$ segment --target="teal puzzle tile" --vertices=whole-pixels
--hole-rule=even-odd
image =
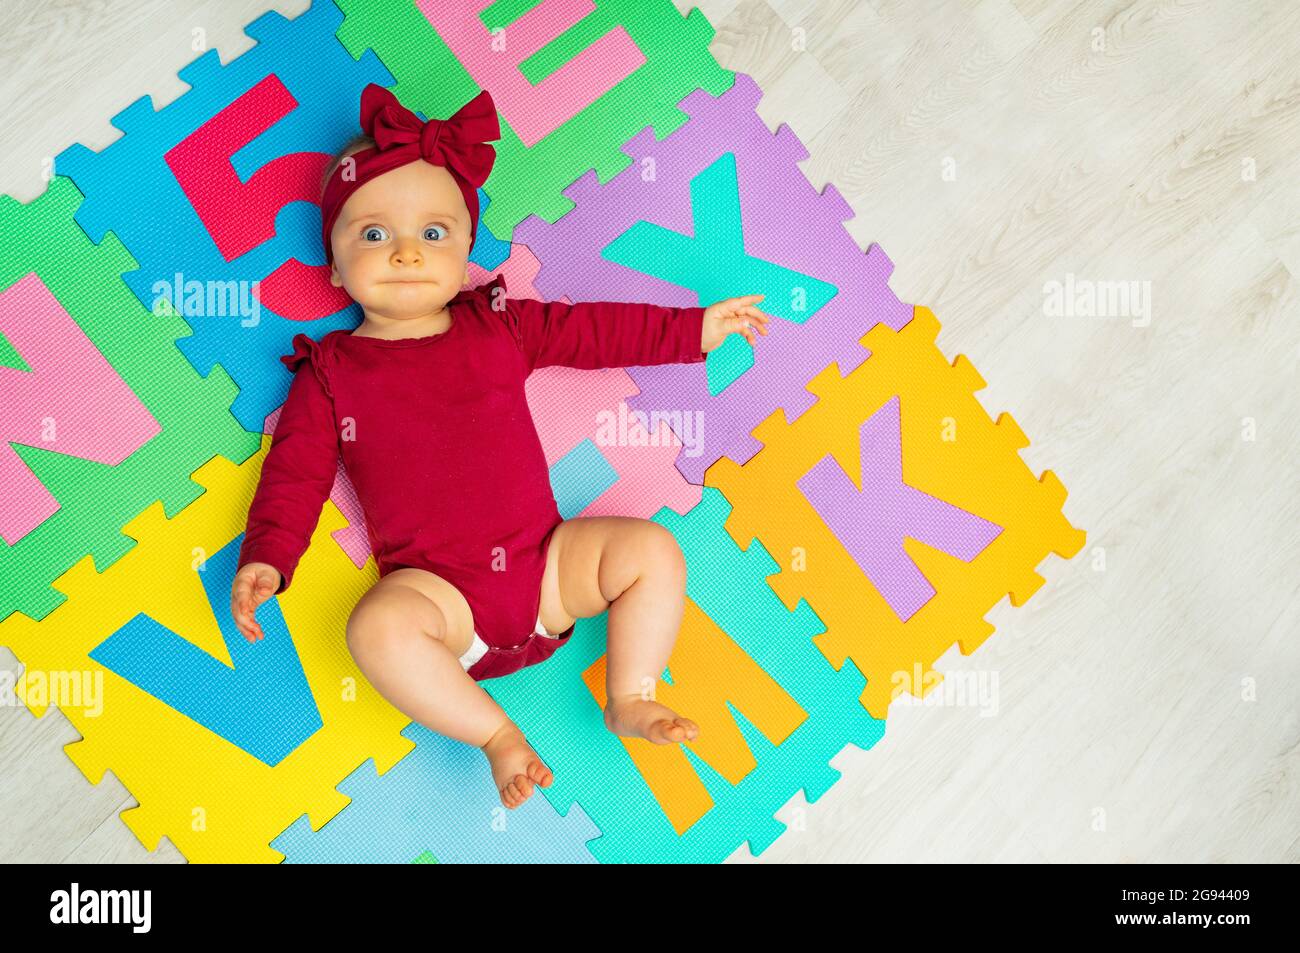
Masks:
[[[679,836],[618,738],[604,727],[602,710],[581,681],[582,673],[606,651],[606,614],[580,621],[570,643],[544,663],[482,684],[512,716],[555,775],[552,786],[536,789],[562,813],[580,807],[602,832],[588,847],[600,862],[720,862],[747,842],[757,856],[785,829],[772,815],[800,790],[814,803],[840,776],[828,763],[847,743],[866,750],[883,736],[885,722],[872,718],[857,701],[866,681],[850,662],[836,673],[811,640],[825,628],[805,602],[789,612],[764,580],[779,568],[757,541],[742,552],[723,528],[730,506],[718,490],[706,486],[701,503],[683,517],[666,508],[653,518],[674,533],[685,554],[688,569],[687,594],[809,714],[781,744],[773,745],[733,706],[735,719],[758,764],[739,784],[732,785],[684,746],[714,804],[710,811]]]

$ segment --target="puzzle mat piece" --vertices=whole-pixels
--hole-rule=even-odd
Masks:
[[[783,408],[789,420],[797,419],[815,400],[803,384],[832,361],[849,373],[868,356],[858,344],[861,334],[878,321],[898,330],[911,318],[911,307],[900,302],[887,283],[894,265],[876,244],[864,254],[842,224],[854,213],[832,184],[818,194],[796,164],[809,154],[787,125],[772,133],[755,111],[761,92],[751,77],[738,73],[734,85],[718,98],[697,89],[678,104],[692,118],[661,142],[646,128],[623,147],[634,164],[603,186],[590,173],[565,190],[575,209],[552,225],[535,218],[521,223],[514,234],[544,262],[537,284],[546,295],[565,294],[576,299],[614,297],[676,305],[703,305],[737,294],[766,293],[759,307],[774,317],[770,332],[755,348],[737,336],[709,357],[709,364],[724,358],[730,367],[706,380],[691,365],[663,365],[628,368],[642,392],[628,401],[638,411],[672,407],[685,421],[698,411],[708,422],[703,455],[678,459],[678,467],[691,483],[702,483],[705,468],[724,455],[743,463],[759,449],[751,431],[772,409]],[[642,170],[653,161],[654,183],[643,182]]]
[[[636,276],[662,278],[694,290],[688,305],[706,305],[730,296],[736,288],[760,289],[775,302],[775,316],[800,324],[837,294],[835,286],[784,268],[772,262],[745,260],[740,232],[740,205],[734,157],[726,153],[689,183],[682,183],[690,192],[695,235],[689,237],[643,220],[636,221],[608,245],[588,249],[593,261],[612,262],[632,275],[631,284],[636,284]],[[707,394],[717,394],[753,365],[753,351],[741,338],[732,336],[707,356],[706,369]],[[639,293],[621,284],[607,289],[583,288],[582,298],[614,297],[661,301],[660,295],[650,291]],[[541,220],[531,219],[516,231],[541,246],[546,236],[535,239],[525,227]],[[584,243],[561,245],[571,257]],[[784,309],[780,302],[787,299],[798,306]],[[707,261],[711,267],[702,270],[698,264]]]
[[[428,116],[448,116],[484,88],[491,90],[500,115],[502,133],[492,174],[484,188],[492,200],[482,220],[501,239],[512,240],[515,225],[532,213],[553,222],[572,206],[560,191],[590,168],[606,181],[629,164],[619,146],[648,123],[665,136],[686,119],[674,104],[696,87],[718,94],[731,85],[733,75],[715,62],[708,50],[714,31],[699,9],[682,16],[668,0],[594,0],[579,9],[552,3],[536,5],[509,23],[483,22],[485,2],[442,2],[427,7],[457,26],[445,36],[432,26],[426,13],[408,0],[340,0],[346,16],[337,38],[356,57],[371,49],[398,80],[394,92],[405,105]],[[506,27],[509,44],[495,43],[487,28]],[[626,76],[631,61],[627,39],[645,62]],[[620,52],[607,63],[595,57],[612,42]],[[565,89],[563,103],[553,99],[552,87]]]
[[[623,368],[585,369],[555,366],[536,369],[525,381],[525,394],[549,465],[588,440],[616,475],[617,480],[582,512],[584,516],[619,515],[649,518],[664,505],[683,513],[699,502],[701,489],[684,481],[673,465],[682,444],[664,420],[629,412],[624,400],[637,389]],[[518,266],[515,276],[505,277],[508,297],[540,299],[533,282],[540,266],[532,251],[519,244],[512,259]]]
[[[354,665],[343,636],[349,609],[377,577],[373,561],[358,573],[336,548],[324,544],[342,517],[327,505],[291,590],[258,607],[265,639],[248,644],[234,628],[229,612],[229,590],[245,517],[265,452],[237,467],[218,456],[193,474],[206,492],[169,521],[155,504],[123,528],[140,542],[102,575],[84,559],[56,582],[69,599],[39,624],[16,615],[3,629],[3,640],[26,666],[19,695],[38,718],[55,701],[83,736],[64,750],[93,784],[110,769],[140,803],[120,817],[150,851],[165,834],[191,862],[274,862],[281,857],[266,845],[305,811],[318,828],[347,802],[334,787],[370,758],[385,772],[413,747],[399,732],[411,721],[379,695]],[[44,697],[42,673],[81,675],[98,683],[98,698]],[[150,689],[144,690],[111,666],[120,666]]]
[[[848,742],[868,749],[883,735],[884,723],[870,717],[855,699],[865,683],[851,665],[835,672],[809,640],[823,626],[805,603],[788,612],[763,581],[777,567],[760,545],[742,553],[721,526],[730,508],[719,492],[705,488],[701,503],[683,517],[663,510],[654,519],[675,533],[688,562],[687,606],[681,634],[656,698],[701,724],[701,737],[691,744],[662,746],[614,736],[604,726],[602,705],[606,615],[578,621],[575,637],[545,664],[481,683],[518,724],[556,776],[551,787],[536,789],[562,813],[578,803],[603,834],[587,846],[600,862],[719,862],[747,842],[757,856],[784,830],[773,814],[801,789],[812,803],[839,778],[828,763]]]
[[[62,454],[108,466],[116,465],[161,431],[157,422],[106,361],[33,271],[0,292],[0,327],[7,347],[22,364],[21,368],[0,367],[0,383],[9,399],[0,410],[9,439],[39,446],[43,432],[57,420],[48,414],[51,407],[61,408],[57,423],[63,437],[59,447]],[[0,480],[10,489],[0,504],[0,536],[11,546],[59,510],[59,502],[6,443],[0,462]],[[109,417],[119,424],[118,428],[97,427],[96,417]]]
[[[155,113],[150,97],[142,97],[112,119],[123,135],[96,154],[78,143],[56,156],[56,168],[73,179],[87,197],[75,218],[96,243],[111,229],[141,265],[124,279],[147,308],[161,297],[174,302],[194,331],[176,344],[201,374],[221,365],[240,386],[233,413],[245,428],[254,432],[287,394],[289,373],[271,370],[298,331],[318,337],[333,329],[354,326],[360,317],[345,292],[330,285],[320,242],[319,181],[332,154],[358,131],[356,110],[362,88],[371,81],[387,86],[393,79],[372,54],[355,61],[333,36],[343,16],[333,4],[319,0],[293,21],[269,12],[245,28],[257,44],[224,66],[212,49],[179,71],[192,88]]]
[[[564,449],[585,446],[615,475],[609,487],[583,509],[582,516],[632,516],[647,519],[664,506],[683,514],[699,502],[702,488],[687,482],[673,464],[683,447],[666,422],[658,421],[652,433],[646,425],[655,423],[628,409],[624,400],[637,389],[621,367],[587,371],[561,367],[545,367],[533,373],[525,383],[528,404],[536,422],[548,463]]]
[[[508,25],[509,42],[504,42],[506,30],[497,36],[482,19],[484,10],[495,5],[492,0],[416,0],[415,6],[452,51],[473,80],[491,91],[499,110],[508,117],[523,146],[531,148],[588,106],[590,102],[636,72],[648,61],[624,27],[611,19],[608,33],[591,30],[592,5],[534,4]],[[563,53],[542,54],[543,66],[533,61],[526,77],[523,65],[550,43],[581,21],[588,45],[571,42]],[[653,14],[667,15],[663,5]]]
[[[83,198],[67,178],[55,176],[45,194],[25,205],[0,195],[0,331],[27,366],[0,368],[0,425],[4,431],[4,491],[0,517],[13,531],[0,546],[0,620],[19,612],[36,621],[45,617],[65,599],[50,584],[87,554],[101,572],[123,556],[135,543],[120,531],[125,522],[156,501],[172,516],[203,493],[189,474],[217,454],[239,464],[258,451],[258,436],[244,430],[229,411],[238,389],[220,367],[201,378],[175,348],[175,338],[189,332],[184,322],[164,307],[155,315],[144,309],[120,280],[135,264],[113,234],[92,245],[72,218]],[[87,400],[107,378],[119,398],[110,403]],[[41,500],[40,523],[32,525],[30,507]],[[127,430],[128,414],[147,425]],[[47,512],[51,497],[58,508]]]
[[[932,667],[955,640],[968,656],[994,631],[981,617],[1007,593],[1018,607],[1044,582],[1034,570],[1050,551],[1069,559],[1083,546],[1086,534],[1070,525],[1061,512],[1067,491],[1050,470],[1036,479],[1017,453],[1029,441],[1008,413],[994,423],[974,395],[985,383],[964,355],[949,363],[934,343],[940,325],[928,308],[917,307],[913,320],[898,333],[878,325],[861,339],[873,356],[845,378],[831,365],[807,385],[820,401],[791,425],[774,412],[753,432],[766,446],[742,467],[724,458],[708,469],[705,485],[719,488],[735,506],[726,529],[743,547],[756,538],[773,554],[802,554],[806,570],[780,573],[767,580],[787,606],[806,598],[828,626],[814,641],[836,668],[850,658],[868,681],[861,702],[872,715],[885,717],[896,680],[921,677],[920,697],[942,678]],[[874,497],[882,487],[862,459],[864,424],[895,399],[901,435],[901,469],[893,474],[908,486],[1001,528],[991,542],[954,555],[930,544],[946,539],[931,512],[921,513],[921,523],[905,525]],[[862,492],[837,499],[839,525],[874,526],[876,558],[907,562],[934,594],[904,620],[822,519],[806,494],[819,497],[826,511],[827,485],[807,476],[815,471],[838,472]]]
[[[596,863],[585,844],[600,833],[579,808],[561,818],[544,798],[531,797],[515,811],[502,806],[487,760],[478,748],[446,737],[413,722],[402,732],[416,747],[380,779],[371,764],[364,765],[338,787],[350,799],[347,807],[316,833],[303,817],[270,844],[292,863],[404,863],[419,849],[433,850],[444,863]]]
[[[269,13],[247,29],[261,40],[255,49],[222,68],[213,50],[180,74],[203,92],[191,91],[155,114],[147,96],[114,119],[127,134],[97,155],[77,144],[59,156],[59,166],[92,191],[91,209],[78,213],[82,223],[96,239],[111,223],[138,253],[143,267],[126,281],[149,308],[162,296],[176,304],[197,330],[180,348],[203,371],[221,364],[234,368],[243,386],[235,408],[244,424],[282,401],[289,382],[283,369],[267,375],[255,361],[269,351],[289,349],[266,339],[296,333],[300,322],[331,317],[315,334],[358,323],[361,311],[344,292],[328,283],[319,236],[318,181],[330,155],[317,149],[323,134],[331,153],[356,131],[355,106],[362,83],[393,81],[372,56],[354,64],[332,34],[342,16],[330,3],[321,3],[293,22]],[[508,255],[509,245],[481,227],[471,260],[493,269]],[[264,308],[276,330],[250,331],[239,308],[256,304],[258,328]],[[304,65],[313,60],[350,64],[351,84],[340,86],[343,69],[322,73]],[[171,225],[183,221],[186,240],[178,242],[176,229],[158,231],[155,217],[169,212]],[[124,188],[152,173],[156,188]],[[228,325],[238,317],[245,334],[231,333]],[[260,281],[260,290],[238,287],[238,282]],[[233,310],[227,310],[227,291],[237,296]],[[301,42],[319,43],[304,57]],[[249,337],[261,345],[254,353],[247,346]],[[481,206],[490,206],[490,198],[480,190]],[[207,295],[221,298],[209,308]],[[333,122],[318,123],[322,113]],[[141,191],[155,204],[143,203]]]

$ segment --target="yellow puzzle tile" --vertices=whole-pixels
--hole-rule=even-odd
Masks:
[[[260,452],[240,466],[217,456],[192,475],[207,491],[169,521],[157,502],[123,528],[138,544],[100,575],[87,556],[54,583],[69,599],[38,623],[14,613],[0,629],[0,638],[26,666],[18,693],[38,718],[49,706],[33,688],[36,676],[103,678],[99,705],[58,704],[84,738],[64,749],[93,784],[111,770],[140,803],[120,817],[150,851],[165,834],[191,862],[276,862],[284,858],[267,845],[305,812],[317,830],[350,801],[334,787],[372,756],[381,775],[415,746],[399,733],[411,720],[380,696],[356,667],[344,642],[349,610],[378,576],[373,559],[359,572],[329,535],[347,523],[333,503],[327,503],[291,589],[277,598],[323,725],[275,765],[267,764],[88,657],[90,652],[142,612],[224,664],[232,662],[213,612],[229,612],[228,600],[211,606],[196,568],[243,532],[246,514],[271,437],[266,435]],[[278,698],[266,696],[259,704],[273,708]]]
[[[707,469],[704,485],[717,487],[734,506],[725,528],[744,550],[756,537],[784,569],[767,581],[789,609],[805,598],[827,628],[813,640],[837,670],[850,657],[868,680],[860,701],[873,717],[885,719],[891,698],[905,689],[922,698],[942,677],[931,666],[955,642],[969,655],[993,630],[982,616],[1007,594],[1018,607],[1043,584],[1035,569],[1051,551],[1069,559],[1083,546],[1086,536],[1062,516],[1066,490],[1050,470],[1036,479],[1017,453],[1029,443],[1016,422],[1005,412],[994,422],[973,395],[985,382],[963,355],[949,364],[934,342],[940,325],[928,308],[916,307],[913,319],[898,332],[880,323],[860,340],[873,354],[846,378],[831,364],[807,386],[821,399],[790,425],[778,409],[752,432],[765,446],[742,467],[725,457]],[[935,590],[935,595],[903,622],[801,492],[796,482],[829,454],[861,490],[860,426],[895,396],[899,397],[903,482],[1002,528],[1000,533],[968,563],[908,536],[903,548]]]

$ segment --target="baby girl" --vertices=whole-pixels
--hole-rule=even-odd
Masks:
[[[346,624],[346,644],[363,674],[393,706],[430,729],[483,749],[503,804],[514,809],[553,777],[519,729],[479,683],[545,660],[572,636],[576,621],[608,610],[606,727],[614,733],[664,744],[694,740],[698,725],[654,700],[654,688],[668,661],[684,611],[686,564],[672,533],[646,519],[613,516],[561,519],[551,488],[546,460],[525,399],[525,380],[533,369],[554,364],[585,369],[700,361],[734,332],[753,344],[769,319],[754,306],[762,294],[728,299],[702,309],[604,302],[571,304],[507,298],[501,277],[470,291],[468,263],[479,215],[477,192],[493,165],[499,129],[492,99],[485,90],[450,119],[423,121],[384,88],[371,84],[361,97],[362,136],[345,147],[326,174],[322,199],[323,241],[332,281],[361,305],[365,319],[352,331],[335,330],[316,342],[298,333],[284,362],[294,373],[252,503],[231,596],[233,619],[250,642],[262,638],[255,607],[287,589],[332,487],[340,454],[361,503],[380,578],[357,602]]]

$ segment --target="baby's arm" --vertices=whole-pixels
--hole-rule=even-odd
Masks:
[[[241,630],[250,640],[261,635],[254,614],[258,604],[288,588],[298,562],[308,546],[322,508],[332,488],[337,471],[338,443],[331,399],[317,375],[310,356],[297,369],[280,414],[250,508],[232,591],[232,613]],[[266,566],[279,576],[279,585],[274,590],[267,580]]]
[[[742,334],[753,346],[756,334],[768,334],[768,317],[753,305],[765,296],[761,294],[725,299],[705,308],[607,302],[583,302],[571,304],[520,299],[506,299],[508,321],[531,370],[541,366],[560,365],[586,369],[701,362],[732,333]]]
[[[530,369],[554,365],[588,369],[705,361],[707,355],[701,348],[705,308],[611,302],[545,302],[522,298],[505,300],[506,316]]]

